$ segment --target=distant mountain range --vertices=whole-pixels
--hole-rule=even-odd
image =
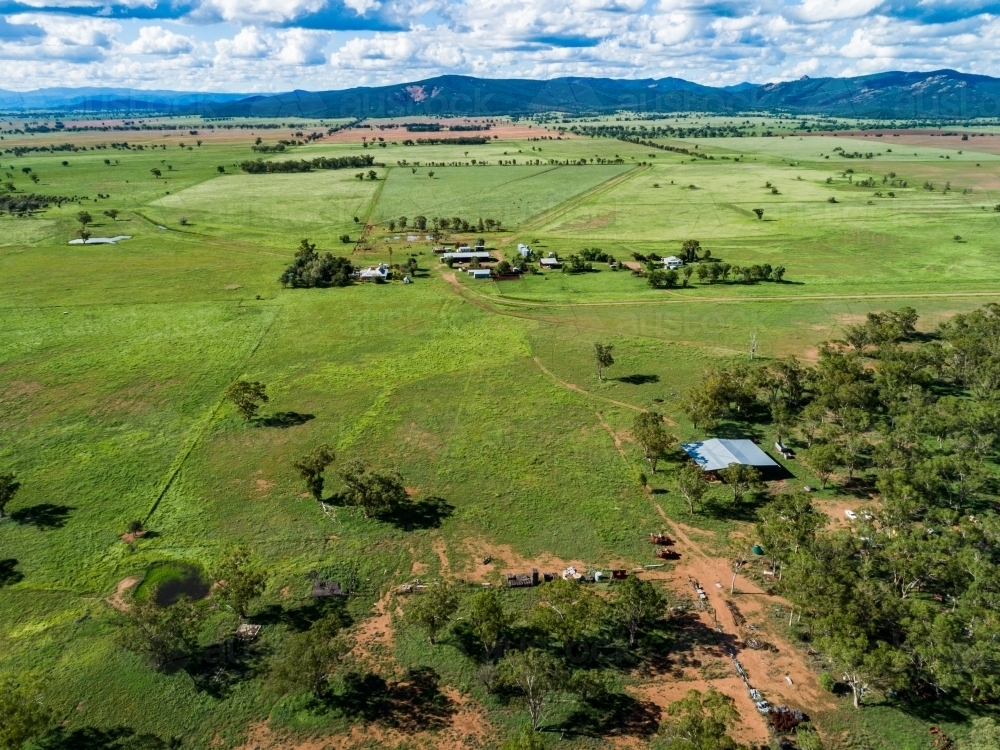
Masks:
[[[152,90],[116,88],[86,87],[82,88],[48,88],[25,92],[14,92],[0,89],[0,111],[11,112],[42,111],[132,112],[159,111],[172,111],[180,108],[223,103],[247,99],[248,94],[198,93],[161,90]]]
[[[568,114],[607,113],[623,110],[646,112],[708,111],[733,114],[762,111],[864,118],[954,120],[1000,116],[1000,79],[948,70],[925,72],[890,72],[850,78],[808,78],[773,84],[744,83],[726,87],[709,87],[677,78],[631,80],[600,78],[567,77],[548,80],[488,79],[451,75],[381,87],[362,87],[322,92],[296,91],[270,95],[217,94],[125,89],[45,89],[22,94],[0,91],[0,111],[199,114],[216,117],[318,117],[465,116],[524,115],[545,112],[563,112]]]

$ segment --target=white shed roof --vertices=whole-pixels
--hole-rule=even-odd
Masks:
[[[713,471],[722,469],[734,463],[758,467],[768,467],[779,466],[766,453],[750,440],[744,439],[733,440],[725,439],[711,439],[706,441],[681,445],[683,449],[704,471]]]
[[[492,260],[491,254],[487,251],[475,251],[461,250],[458,252],[450,252],[442,254],[442,259],[454,258],[455,259],[467,259],[478,258],[482,260]]]

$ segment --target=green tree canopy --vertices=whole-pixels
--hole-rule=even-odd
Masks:
[[[666,750],[741,750],[742,746],[728,735],[728,731],[739,723],[739,715],[733,699],[713,688],[703,693],[696,690],[687,691],[685,697],[668,705],[667,710],[668,718],[661,727],[661,733],[666,739]]]
[[[644,630],[663,618],[664,612],[665,600],[661,593],[651,582],[642,580],[635,576],[630,576],[615,589],[610,609],[616,622],[628,633],[630,647],[634,646],[638,635]]]
[[[450,621],[458,609],[459,603],[458,595],[453,585],[446,583],[428,587],[423,593],[413,598],[406,611],[407,619],[426,633],[431,645],[435,644],[437,635]]]
[[[708,485],[704,479],[702,469],[696,464],[689,462],[683,465],[677,473],[677,487],[678,491],[688,504],[689,512],[692,516],[708,489]]]
[[[335,461],[335,455],[332,449],[326,444],[322,444],[309,453],[293,462],[293,466],[304,480],[308,491],[318,503],[323,500],[324,474],[327,467]]]
[[[663,416],[653,410],[648,412],[640,412],[636,415],[632,432],[633,436],[643,449],[644,457],[650,465],[654,475],[656,472],[658,460],[667,456],[675,443],[675,437],[665,430]]]
[[[512,616],[505,610],[500,592],[495,589],[487,589],[478,592],[471,597],[470,604],[469,620],[475,633],[489,653],[493,653],[500,642],[508,632],[513,620]]]
[[[219,584],[215,596],[229,604],[241,619],[246,618],[250,603],[261,596],[266,588],[267,574],[252,565],[249,553],[245,549],[237,548],[229,553],[218,567],[215,577]]]
[[[597,367],[599,376],[599,380],[603,380],[603,371],[614,364],[613,352],[614,346],[610,344],[606,344],[599,342],[594,342],[594,357]]]
[[[156,604],[152,595],[134,603],[121,616],[121,626],[118,631],[119,642],[125,649],[147,657],[156,668],[160,668],[171,659],[188,656],[197,648],[197,635],[202,622],[202,610],[184,596],[170,606],[162,607]]]
[[[558,578],[541,586],[539,591],[541,600],[534,610],[532,619],[536,626],[550,633],[564,645],[594,633],[602,620],[605,610],[605,601],[591,590],[580,585],[575,581]]]
[[[285,641],[283,650],[271,669],[271,679],[279,689],[287,692],[308,691],[316,698],[322,698],[328,693],[330,680],[334,677],[344,657],[351,648],[346,638],[338,635],[341,625],[340,619],[334,615],[328,615],[313,623],[308,631],[289,636]]]
[[[539,649],[531,648],[524,652],[516,651],[507,654],[500,665],[500,673],[503,683],[523,694],[531,722],[531,726],[534,731],[538,731],[545,710],[566,684],[567,677],[563,663],[547,652]]]
[[[0,750],[20,750],[27,742],[40,736],[51,726],[54,719],[53,711],[46,702],[36,681],[27,675],[0,677]]]
[[[255,416],[261,405],[269,400],[266,391],[266,386],[258,381],[249,381],[240,379],[229,386],[222,396],[233,404],[246,421],[250,421]]]
[[[363,508],[366,518],[394,513],[409,503],[409,498],[404,487],[402,478],[398,473],[369,470],[359,461],[352,461],[341,474],[346,486],[345,498],[348,503]]]
[[[765,488],[760,473],[755,467],[737,463],[734,463],[717,472],[720,478],[729,486],[733,493],[733,499],[734,505],[739,505],[748,492],[760,492]]]

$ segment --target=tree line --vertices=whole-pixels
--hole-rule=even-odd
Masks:
[[[427,138],[407,139],[402,141],[403,146],[422,145],[481,145],[491,142],[490,136],[461,136],[457,137]]]
[[[333,170],[349,168],[369,167],[375,165],[374,157],[370,155],[353,155],[341,157],[319,157],[311,160],[265,161],[258,159],[254,161],[248,160],[240,163],[240,168],[245,172],[252,174],[299,172],[309,172],[315,169],[320,170]]]
[[[16,194],[11,192],[0,195],[0,214],[7,213],[13,216],[24,216],[37,211],[49,208],[53,204],[60,208],[63,203],[77,202],[83,200],[87,200],[86,196],[80,197],[51,196],[32,194]],[[5,187],[12,192],[14,188],[13,183],[6,183]]]

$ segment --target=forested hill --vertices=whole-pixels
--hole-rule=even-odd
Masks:
[[[270,116],[380,117],[422,115],[461,115],[482,116],[560,111],[573,114],[611,112],[623,109],[644,112],[707,111],[723,112],[784,111],[791,113],[890,119],[963,119],[1000,116],[1000,79],[945,70],[928,73],[892,72],[854,78],[806,78],[785,83],[712,88],[676,78],[631,80],[568,77],[545,81],[517,79],[502,80],[447,76],[391,86],[355,88],[341,91],[315,92],[297,91],[218,104],[206,103],[201,108],[217,115]]]
[[[178,95],[172,99],[158,92],[104,95],[92,90],[86,96],[47,105],[69,111],[115,111],[198,113],[208,116],[307,117],[476,116],[519,115],[556,111],[569,114],[606,113],[621,110],[648,112],[706,111],[728,113],[764,111],[866,118],[956,120],[1000,116],[1000,79],[945,70],[924,73],[890,72],[852,78],[808,78],[773,84],[742,84],[723,88],[709,87],[676,78],[630,80],[570,77],[547,80],[487,79],[448,75],[410,83],[319,92],[302,91],[237,98],[232,95]],[[9,97],[0,97],[0,107]],[[23,101],[34,101],[27,93]]]

